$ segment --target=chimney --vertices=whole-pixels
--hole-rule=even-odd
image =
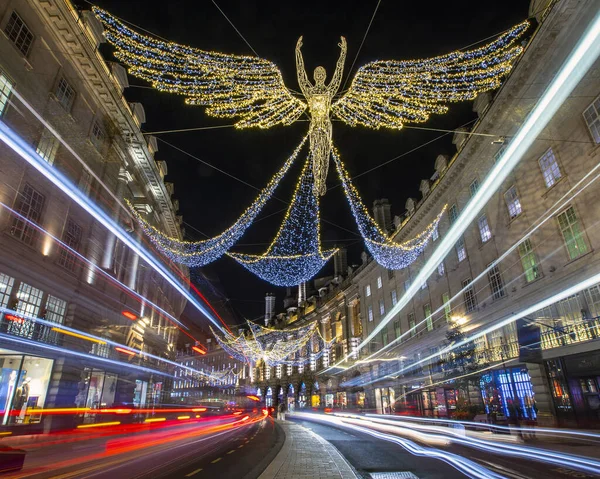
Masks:
[[[265,326],[268,326],[269,323],[273,317],[274,313],[275,305],[275,301],[276,299],[274,295],[270,293],[267,293],[265,297]]]
[[[373,206],[373,213],[374,219],[381,229],[386,233],[390,231],[392,225],[391,210],[391,206],[388,199],[383,199],[375,200]]]
[[[344,247],[340,247],[334,256],[334,277],[338,278],[339,277],[345,277],[348,271],[347,256],[347,249]]]

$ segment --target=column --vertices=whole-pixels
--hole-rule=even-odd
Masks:
[[[102,262],[102,267],[105,269],[111,269],[113,265],[113,258],[116,240],[115,235],[107,231],[107,236],[105,242],[105,247]],[[119,172],[117,186],[115,193],[116,198],[123,198],[124,196],[125,188],[128,182],[131,178],[131,176],[122,166]],[[120,208],[119,204],[115,202],[112,214],[113,220],[118,221]]]
[[[531,379],[531,382],[535,396],[534,398],[537,409],[537,418],[539,426],[556,426],[556,417],[550,390],[548,384],[545,369],[542,364],[534,363],[526,363],[527,368]]]

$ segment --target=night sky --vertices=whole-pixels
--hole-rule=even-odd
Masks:
[[[323,65],[331,76],[339,53],[339,36],[346,36],[348,46],[345,76],[353,62],[377,1],[307,0],[302,2],[280,1],[242,1],[218,0],[218,4],[258,54],[278,65],[288,88],[298,90],[293,52],[298,37],[303,34],[303,54],[309,76],[317,65]],[[528,17],[528,0],[428,2],[382,0],[378,11],[352,72],[365,63],[378,59],[409,59],[439,55],[467,46],[506,29]],[[262,130],[236,130],[232,128],[157,135],[178,148],[259,188],[263,187],[297,145],[308,129],[308,122],[297,122],[291,126]],[[173,182],[189,239],[196,240],[218,234],[232,224],[257,195],[256,190],[159,141],[157,159],[167,161],[169,172],[167,179]],[[203,49],[235,54],[253,54],[250,49],[211,1],[98,0],[98,5],[119,17],[166,39]],[[419,198],[419,181],[433,174],[435,157],[439,154],[454,154],[451,134],[357,179],[355,183],[369,208],[375,199],[385,197],[391,201],[393,215],[402,215],[407,197]],[[353,177],[442,135],[434,131],[378,131],[350,127],[334,121],[333,139]],[[218,281],[222,296],[216,302],[234,309],[236,320],[257,318],[263,313],[265,292],[277,294],[279,308],[286,291],[259,280],[226,256],[204,269],[207,276]],[[231,120],[209,118],[200,107],[185,106],[183,98],[153,91],[141,80],[130,78],[130,84],[143,87],[126,89],[127,100],[143,102],[147,119],[144,132],[232,124]],[[336,224],[322,223],[322,239],[325,245],[344,244],[349,246],[349,264],[359,264],[363,245],[340,187],[328,192],[321,202],[322,218]],[[234,250],[252,253],[263,253],[275,234],[283,217],[283,211],[251,226]],[[471,102],[450,105],[450,114],[434,117],[422,127],[454,129],[474,119]],[[304,158],[300,159],[274,195],[288,202]],[[272,199],[258,219],[285,208],[285,202]],[[338,184],[334,168],[330,165],[328,187]],[[330,263],[321,271],[324,275],[333,271]],[[103,50],[110,59],[110,49],[104,46]]]

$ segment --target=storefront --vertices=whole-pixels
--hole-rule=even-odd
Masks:
[[[290,384],[287,391],[287,410],[290,412],[294,412],[295,408],[295,396],[294,385]]]
[[[316,380],[313,385],[311,399],[311,407],[314,408],[319,408],[321,405],[320,387],[318,382]]]
[[[379,414],[390,414],[392,411],[392,407],[395,402],[395,392],[393,388],[389,387],[383,388],[376,388],[375,390],[376,412]]]
[[[16,352],[0,348],[0,403],[1,425],[18,425],[40,423],[42,414],[36,414],[36,409],[42,409],[45,404],[48,387],[50,380],[54,361],[51,359],[28,355],[23,355]]]
[[[303,409],[307,407],[307,399],[308,401],[306,385],[303,381],[300,385],[299,389],[298,398],[298,405],[299,409]]]
[[[524,366],[516,367],[492,371],[483,375],[480,382],[482,397],[486,413],[518,419],[535,419],[537,415],[535,404],[533,388],[527,368]]]

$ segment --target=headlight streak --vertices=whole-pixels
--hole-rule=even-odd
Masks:
[[[422,440],[430,443],[435,440],[437,433],[447,438],[449,442],[500,455],[525,458],[531,460],[559,465],[565,467],[596,473],[600,470],[600,461],[570,454],[566,454],[559,451],[527,446],[522,444],[515,445],[504,442],[486,440],[466,436],[461,433],[446,428],[409,424],[398,425],[398,421],[376,418],[365,419],[359,416],[342,415],[366,424],[370,423],[396,426],[396,433],[407,434],[401,428],[408,428],[412,431],[430,431],[436,434],[422,433]]]
[[[49,327],[55,329],[60,329],[62,333],[90,341],[106,344],[131,351],[136,353],[143,357],[148,357],[167,364],[216,380],[218,379],[210,374],[170,360],[145,352],[127,346],[105,338],[82,332],[64,325],[33,316],[21,313],[4,307],[0,307],[0,313],[6,313],[13,314],[18,316]],[[9,338],[14,342],[27,341],[25,344],[35,345],[37,347],[44,347],[51,350],[66,352],[72,354],[99,360],[106,360],[121,365],[126,365],[132,367],[140,368],[145,371],[157,373],[159,371],[132,364],[112,360],[98,356],[74,351],[65,348],[61,348],[30,340],[15,337],[9,334],[0,333],[0,337]],[[170,377],[175,377],[170,374],[162,372],[160,374]]]
[[[487,277],[487,272],[499,264],[518,248],[520,244],[532,235],[555,215],[560,210],[600,178],[600,174],[596,175],[580,188],[578,187],[600,168],[600,163],[598,163],[566,193],[549,208],[530,228],[531,229],[527,232],[504,253],[498,259],[494,261],[484,270],[466,287],[458,291],[448,302],[443,304],[431,314],[431,318],[442,312],[447,304],[456,304],[455,300],[459,299],[466,289],[475,284],[480,280]],[[377,357],[393,347],[401,343],[404,338],[410,335],[411,331],[415,331],[426,323],[427,317],[406,331],[376,352],[357,362],[343,370],[349,369],[361,363],[376,361],[384,361],[384,359]]]
[[[533,143],[535,139],[547,124],[595,61],[600,53],[600,42],[597,38],[600,34],[600,12],[598,12],[573,50],[520,128],[494,166],[473,197],[467,204],[429,259],[423,266],[405,293],[368,336],[357,346],[357,352],[363,348],[402,310],[421,288],[421,284],[434,272],[439,264],[453,248],[455,244],[474,220],[479,212],[495,193]],[[337,363],[343,362],[350,358],[349,354]]]
[[[470,460],[458,455],[437,449],[423,447],[410,440],[401,438],[396,436],[375,431],[365,427],[349,424],[337,417],[333,416],[322,416],[315,414],[295,412],[293,417],[305,419],[310,421],[330,423],[336,426],[349,429],[375,437],[388,442],[396,443],[415,456],[426,457],[440,460],[452,466],[469,477],[477,479],[505,479],[505,478]]]
[[[149,252],[144,249],[113,220],[77,188],[72,182],[41,158],[30,145],[26,142],[4,122],[0,120],[0,138],[19,155],[92,216],[138,255],[176,290],[181,294],[199,311],[220,330],[223,330],[222,326],[174,276],[164,265]],[[188,328],[178,321],[176,322],[186,329]]]

